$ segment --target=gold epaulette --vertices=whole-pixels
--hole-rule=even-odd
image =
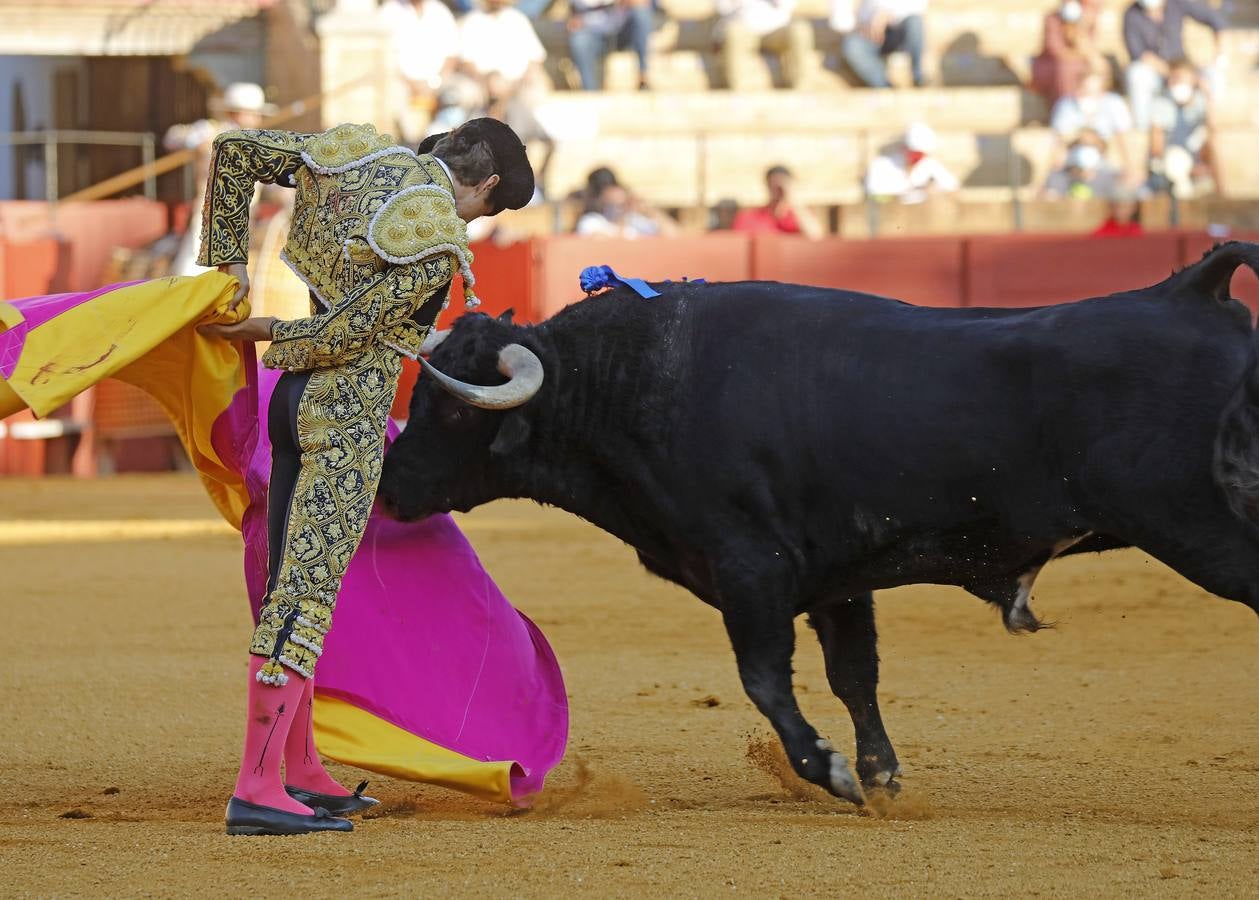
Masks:
[[[302,153],[303,160],[310,169],[321,174],[333,174],[351,170],[383,156],[404,155],[416,159],[415,151],[397,144],[391,135],[378,133],[372,124],[343,124],[330,129],[309,142]]]
[[[470,307],[476,303],[472,288],[474,280],[471,270],[472,256],[468,249],[466,223],[457,215],[455,201],[450,192],[435,184],[422,184],[405,188],[391,197],[376,211],[368,226],[367,239],[370,246],[385,262],[405,264],[443,253],[451,253],[456,257],[465,287],[465,293]]]

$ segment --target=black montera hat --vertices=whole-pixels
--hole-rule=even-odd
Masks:
[[[487,117],[470,120],[456,129],[460,136],[472,142],[483,142],[488,146],[494,162],[494,171],[501,177],[491,196],[497,210],[522,208],[532,199],[535,188],[535,177],[527,156],[524,144],[510,127],[501,121]],[[431,153],[438,142],[451,133],[447,132],[426,137],[417,148],[420,154]]]

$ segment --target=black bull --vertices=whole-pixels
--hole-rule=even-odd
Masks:
[[[721,611],[747,694],[776,730],[797,773],[837,795],[861,803],[862,793],[843,758],[802,716],[792,691],[793,617],[806,613],[822,646],[830,685],[854,721],[859,779],[867,789],[894,785],[899,765],[879,714],[873,590],[915,583],[956,584],[998,607],[1009,630],[1040,628],[1027,603],[1033,580],[1045,563],[1062,554],[1135,545],[1217,595],[1259,608],[1259,376],[1249,315],[1228,291],[1238,265],[1259,266],[1259,245],[1230,243],[1152,288],[1038,309],[929,309],[850,292],[774,283],[658,284],[662,297],[646,300],[622,288],[584,301],[531,328],[479,315],[462,318],[430,360],[436,368],[470,383],[497,384],[496,355],[509,342],[524,345],[541,359],[545,378],[533,399],[507,412],[475,409],[442,392],[432,377],[419,379],[406,429],[386,458],[380,496],[399,517],[414,518],[509,497],[528,498],[572,512],[629,543],[649,571],[680,584]]]

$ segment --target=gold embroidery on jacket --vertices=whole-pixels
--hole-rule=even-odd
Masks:
[[[454,274],[469,263],[464,223],[456,215],[450,182],[410,151],[368,125],[344,125],[318,136],[265,131],[230,132],[216,138],[207,193],[202,265],[244,261],[248,258],[248,206],[256,181],[291,184],[296,190],[292,224],[283,256],[323,307],[306,318],[276,323],[263,363],[268,367],[312,373],[298,404],[297,431],[303,462],[294,489],[285,540],[277,582],[262,610],[249,652],[269,657],[262,680],[281,681],[281,666],[310,678],[330,627],[341,580],[366,527],[380,475],[387,423],[401,369],[400,354],[415,356],[434,316],[415,315],[424,304],[442,304]],[[372,245],[372,219],[391,203],[402,194],[397,216],[411,224],[407,234],[389,232],[386,251]],[[404,203],[412,196],[423,201],[413,207]]]

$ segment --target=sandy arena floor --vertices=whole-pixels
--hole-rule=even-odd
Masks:
[[[783,778],[767,726],[743,696],[717,615],[680,590],[647,576],[622,544],[570,516],[522,503],[496,504],[460,520],[505,592],[546,630],[564,668],[573,705],[570,751],[538,809],[516,814],[439,789],[373,777],[385,810],[351,835],[282,839],[227,838],[220,823],[237,762],[248,625],[236,536],[218,521],[193,477],[121,477],[97,483],[0,481],[0,890],[6,895],[555,896],[1257,896],[1259,878],[1259,622],[1250,610],[1205,594],[1136,551],[1056,563],[1039,582],[1035,608],[1060,628],[1020,639],[1005,635],[994,611],[958,590],[922,586],[883,594],[879,600],[885,718],[906,770],[902,797],[878,814],[862,812]],[[801,624],[796,677],[805,713],[851,756],[852,727],[826,687],[816,642]]]

